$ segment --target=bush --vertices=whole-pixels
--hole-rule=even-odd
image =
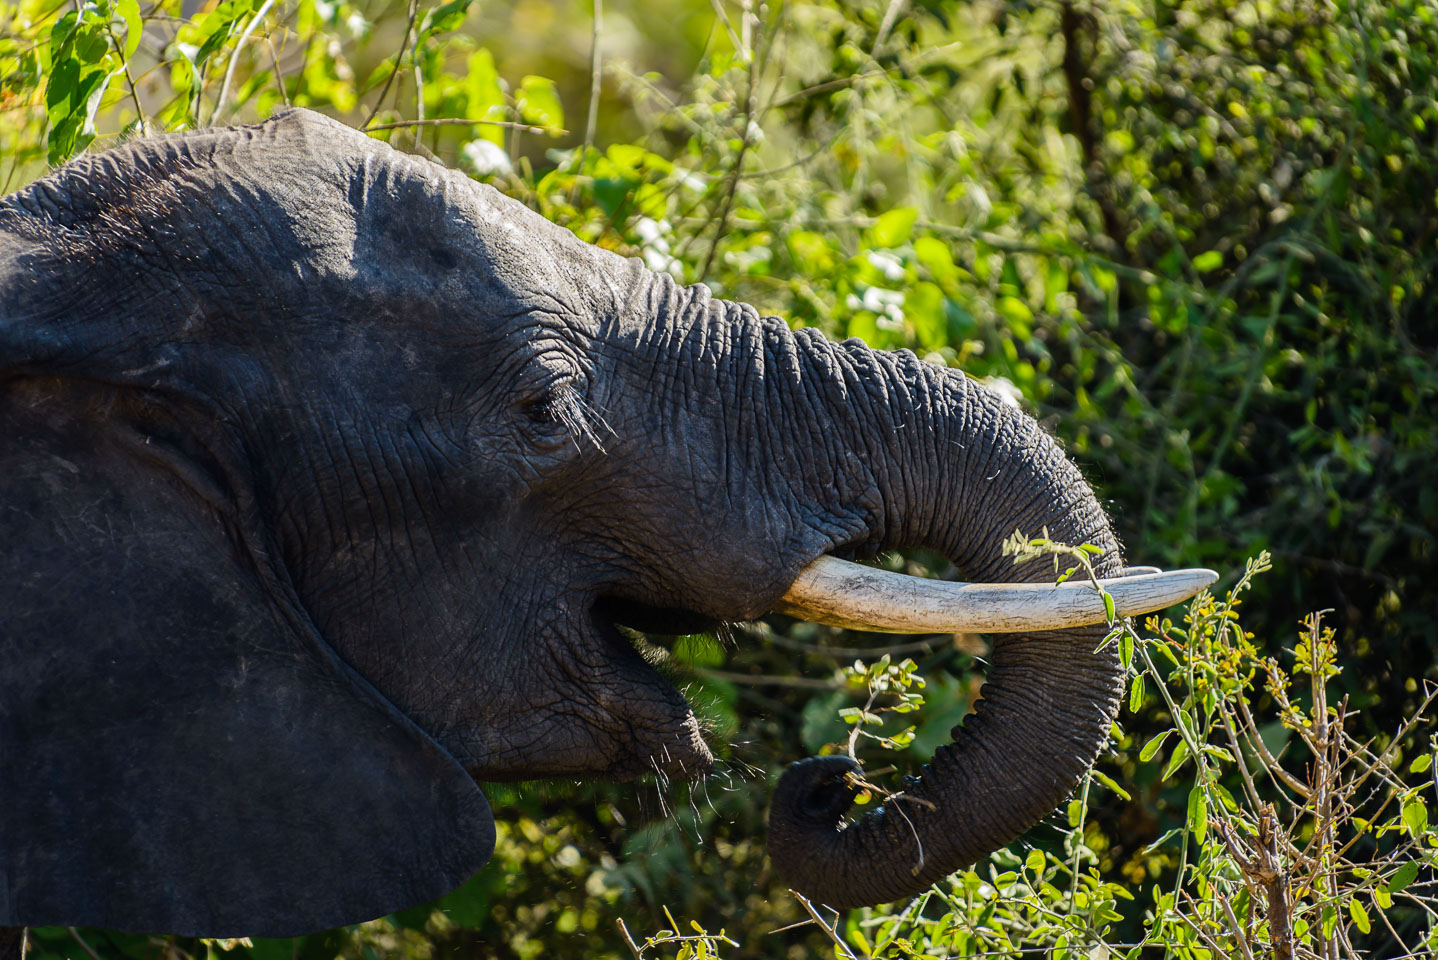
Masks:
[[[802,324],[957,366],[1012,394],[1060,435],[1106,498],[1134,561],[1227,568],[1265,553],[1272,568],[1245,580],[1244,634],[1237,625],[1238,587],[1122,640],[1134,650],[1135,690],[1112,753],[1064,815],[906,909],[855,911],[828,926],[845,951],[898,956],[1161,943],[1186,956],[1281,954],[1286,923],[1293,956],[1414,953],[1433,933],[1431,692],[1438,677],[1437,496],[1425,471],[1435,453],[1438,65],[1431,1],[1147,0],[1117,5],[1011,2],[608,3],[596,28],[591,3],[530,0],[520,5],[211,0],[188,17],[179,1],[0,2],[0,169],[10,190],[76,153],[144,132],[263,117],[285,103],[316,107],[493,183],[584,237]],[[862,647],[833,630],[774,617],[731,638],[683,637],[667,655],[715,731],[724,772],[697,787],[491,788],[502,831],[494,863],[445,901],[356,928],[282,943],[206,945],[90,931],[38,931],[40,957],[73,953],[78,938],[106,955],[403,956],[566,953],[580,936],[587,956],[669,956],[707,942],[672,938],[722,929],[740,945],[708,944],[725,957],[842,949],[814,925],[771,933],[811,916],[763,866],[763,804],[782,764],[844,738],[844,711],[862,707],[843,671],[857,655],[886,672],[911,656],[927,700],[897,765],[920,764],[976,696],[977,638],[892,638]],[[942,570],[941,558],[886,557],[894,568]]]

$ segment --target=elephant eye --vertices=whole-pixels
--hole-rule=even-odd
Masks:
[[[538,424],[564,423],[566,419],[566,408],[577,404],[577,398],[572,381],[562,381],[548,387],[526,405],[526,414],[531,422]]]
[[[555,396],[547,395],[529,406],[527,414],[531,422],[540,425],[562,423],[564,419],[564,414],[563,410],[564,400]]]
[[[542,447],[551,448],[571,443],[578,449],[582,438],[594,438],[585,398],[576,379],[566,378],[550,384],[540,393],[524,405],[523,412],[531,441]]]

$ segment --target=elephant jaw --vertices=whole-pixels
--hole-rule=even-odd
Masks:
[[[1104,599],[1089,580],[1072,579],[1061,584],[944,582],[885,571],[824,555],[806,565],[774,608],[776,612],[815,622],[857,630],[896,633],[1018,633],[1101,624],[1107,621]],[[1218,580],[1216,571],[1197,568],[1160,572],[1146,572],[1098,582],[1112,598],[1117,616],[1135,616],[1163,609],[1194,596]]]

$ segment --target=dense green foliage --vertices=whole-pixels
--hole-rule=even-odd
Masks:
[[[1107,503],[1134,562],[1216,567],[1235,579],[1264,550],[1272,563],[1228,602],[1200,598],[1186,618],[1125,635],[1138,680],[1111,754],[1075,803],[989,863],[936,888],[923,904],[838,917],[837,935],[855,955],[1010,955],[1022,947],[1085,951],[1096,944],[1164,943],[1180,957],[1280,955],[1285,925],[1297,956],[1398,955],[1435,948],[1438,843],[1432,710],[1411,724],[1438,682],[1438,488],[1429,469],[1438,451],[1438,7],[1434,0],[1139,0],[1105,5],[1061,2],[630,2],[574,0],[359,2],[316,0],[2,0],[0,11],[0,180],[11,190],[72,155],[138,133],[258,118],[288,103],[317,108],[491,182],[583,236],[802,324],[957,366],[1009,392],[1062,437]],[[977,637],[863,638],[777,618],[725,638],[685,637],[661,651],[711,725],[722,771],[701,785],[547,785],[489,790],[501,831],[495,862],[444,902],[350,930],[281,943],[203,945],[91,931],[40,930],[37,955],[155,956],[232,948],[234,956],[667,956],[710,948],[726,958],[839,952],[808,914],[767,869],[762,845],[767,794],[784,763],[846,740],[855,709],[922,692],[922,710],[879,718],[890,743],[860,738],[871,767],[922,763],[975,698]],[[1261,878],[1278,863],[1287,906],[1268,903]],[[660,930],[733,939],[644,942]],[[943,568],[918,556],[888,558],[894,567]]]

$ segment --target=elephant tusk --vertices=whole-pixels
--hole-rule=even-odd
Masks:
[[[894,633],[1013,633],[1084,626],[1107,621],[1102,597],[1089,581],[1071,580],[1062,584],[945,582],[884,571],[825,555],[806,566],[773,610],[805,620],[857,630]],[[1112,597],[1118,616],[1132,616],[1160,610],[1192,597],[1215,582],[1219,574],[1209,569],[1196,568],[1143,574],[1099,581]]]

